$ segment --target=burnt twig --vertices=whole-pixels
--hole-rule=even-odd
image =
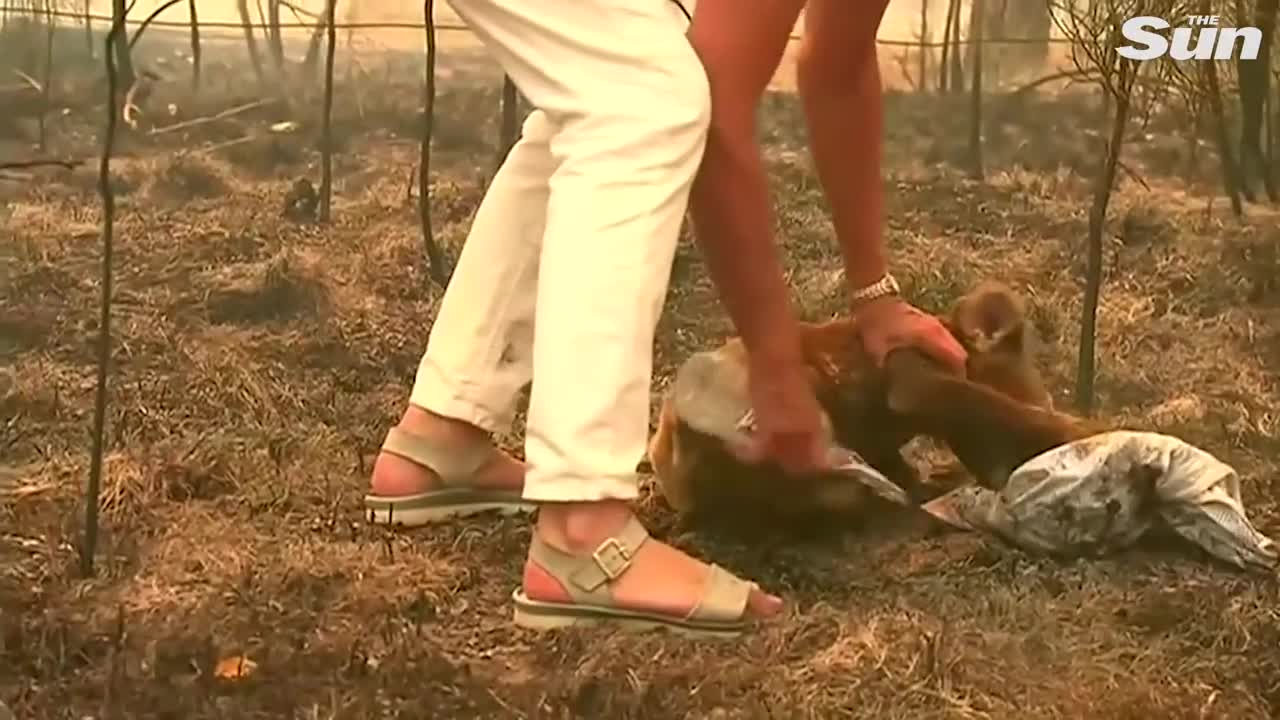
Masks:
[[[15,161],[8,161],[0,162],[0,170],[31,169],[31,168],[55,166],[62,167],[66,169],[74,169],[82,164],[85,160],[77,159],[33,159],[35,160]]]

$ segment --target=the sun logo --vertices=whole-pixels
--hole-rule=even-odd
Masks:
[[[1140,61],[1154,60],[1166,55],[1176,61],[1199,60],[1226,60],[1233,59],[1238,39],[1244,42],[1239,55],[1240,59],[1252,60],[1257,58],[1263,38],[1262,31],[1256,27],[1219,27],[1220,17],[1215,15],[1192,15],[1187,18],[1188,27],[1178,27],[1173,30],[1171,40],[1156,31],[1170,28],[1171,24],[1160,17],[1142,16],[1129,19],[1121,27],[1122,37],[1134,44],[1118,47],[1117,51],[1122,57]],[[1200,29],[1193,48],[1192,38],[1195,27]]]

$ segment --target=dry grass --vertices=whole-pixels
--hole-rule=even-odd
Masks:
[[[351,134],[339,159],[333,226],[294,224],[280,217],[281,200],[293,177],[314,174],[314,151],[304,138],[281,138],[277,162],[229,151],[173,157],[173,148],[137,149],[117,164],[126,192],[119,218],[115,338],[98,578],[81,580],[73,573],[91,412],[97,292],[96,197],[79,173],[47,175],[12,203],[0,248],[0,662],[0,698],[21,717],[101,717],[108,692],[117,717],[908,718],[1262,718],[1280,714],[1280,593],[1275,582],[1242,576],[1175,549],[1151,546],[1101,561],[1053,562],[964,535],[932,536],[892,516],[820,541],[770,538],[748,543],[686,531],[646,486],[643,515],[656,534],[760,580],[792,601],[787,618],[738,644],[688,643],[661,635],[625,636],[586,631],[540,636],[511,628],[509,603],[530,531],[524,521],[483,518],[413,535],[386,534],[362,523],[359,506],[372,454],[406,399],[436,304],[405,184],[416,150],[374,131]],[[1280,483],[1276,479],[1280,297],[1260,265],[1275,262],[1275,214],[1257,207],[1243,227],[1177,180],[1150,171],[1151,192],[1127,182],[1116,197],[1100,323],[1100,407],[1116,422],[1175,433],[1212,451],[1241,470],[1250,516],[1262,531],[1280,536]],[[975,185],[945,162],[962,156],[963,120],[947,100],[892,96],[888,128],[889,237],[896,268],[919,305],[938,311],[975,279],[998,275],[1029,294],[1048,372],[1064,403],[1073,377],[1087,199],[1087,103],[1067,97],[1009,111],[989,145],[989,182]],[[792,282],[807,317],[826,317],[843,306],[838,256],[791,98],[775,97],[766,110],[766,134]],[[659,338],[655,397],[680,359],[731,331],[694,249],[682,246]],[[477,119],[449,138],[436,183],[437,233],[455,253],[480,196],[496,133]],[[258,665],[240,682],[211,677],[215,661],[239,654]],[[456,88],[440,112],[487,107]]]

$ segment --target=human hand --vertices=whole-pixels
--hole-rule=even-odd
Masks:
[[[749,386],[752,408],[751,441],[744,447],[734,448],[740,460],[748,462],[774,461],[789,475],[817,472],[828,468],[826,433],[822,411],[802,361],[798,356],[792,360],[753,358],[749,360]]]
[[[956,374],[963,376],[968,354],[939,319],[916,308],[898,297],[888,296],[871,301],[855,309],[853,314],[864,348],[878,367],[882,367],[886,357],[892,350],[905,347],[918,348]]]

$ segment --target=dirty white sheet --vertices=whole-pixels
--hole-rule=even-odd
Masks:
[[[1151,432],[1113,431],[1077,441],[1036,456],[1015,470],[1005,488],[998,492],[972,486],[960,488],[925,504],[924,510],[949,525],[996,536],[1027,551],[1063,555],[1096,555],[1126,548],[1159,522],[1218,559],[1242,569],[1274,573],[1280,565],[1280,556],[1273,541],[1257,531],[1249,521],[1242,503],[1237,472],[1207,452],[1174,437]]]

